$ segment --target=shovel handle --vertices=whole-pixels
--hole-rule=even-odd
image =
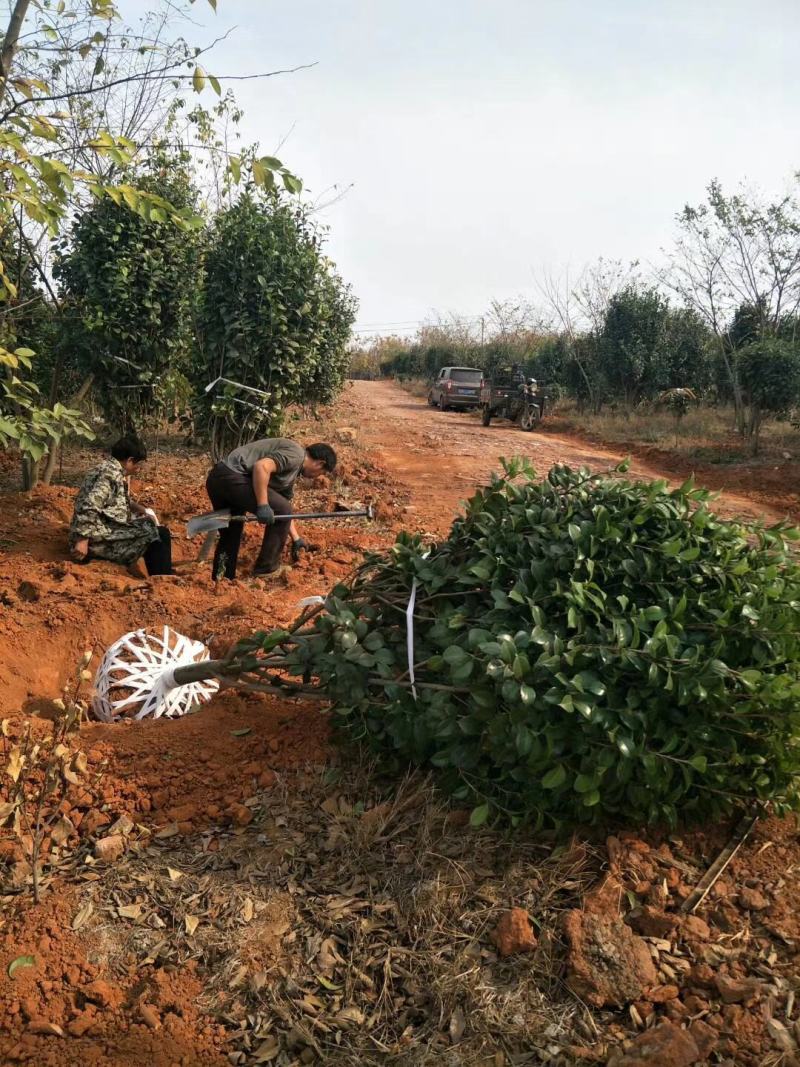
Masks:
[[[290,521],[299,520],[303,521],[327,519],[364,517],[372,519],[374,515],[372,507],[366,509],[347,511],[296,513],[284,515],[275,515],[275,521]],[[256,517],[251,515],[231,515],[228,522],[254,522],[258,521]]]

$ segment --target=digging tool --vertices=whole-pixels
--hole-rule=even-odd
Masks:
[[[255,516],[243,515],[233,515],[229,509],[222,509],[191,518],[187,525],[187,535],[191,537],[201,534],[210,534],[228,528],[232,522],[249,522],[258,521]],[[365,509],[322,512],[296,513],[292,514],[275,516],[275,521],[290,521],[297,520],[304,521],[349,518],[374,518],[373,507],[369,506]]]

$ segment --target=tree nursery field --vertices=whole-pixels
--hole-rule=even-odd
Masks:
[[[572,280],[541,272],[535,297],[494,301],[478,319],[391,322],[416,336],[366,335],[354,291],[333,262],[322,212],[348,190],[309,191],[288,163],[245,139],[237,82],[289,77],[317,63],[266,71],[217,61],[228,31],[195,45],[229,0],[9,0],[0,19],[0,1063],[51,1067],[188,1067],[336,1065],[771,1067],[800,1065],[798,981],[800,865],[800,491],[800,262],[798,176],[780,196],[709,181],[703,201],[678,212],[674,245],[652,269],[601,259]],[[481,380],[482,414],[447,411],[459,371]],[[396,152],[391,165],[434,171],[418,152]],[[414,392],[439,377],[439,412]],[[487,181],[483,166],[458,179]]]
[[[84,724],[63,738],[70,757],[86,754],[57,792],[58,808],[42,846],[40,903],[31,901],[30,841],[7,830],[2,838],[3,916],[0,997],[2,1062],[47,1064],[405,1063],[787,1063],[793,1054],[797,924],[795,903],[800,867],[795,816],[763,813],[706,897],[690,912],[683,907],[740,824],[739,809],[717,811],[708,795],[688,823],[617,812],[599,822],[578,792],[561,832],[510,827],[501,807],[484,811],[472,799],[448,801],[438,772],[423,758],[417,772],[336,742],[330,715],[309,699],[228,690],[185,718]],[[219,651],[254,631],[289,625],[305,596],[323,594],[353,573],[365,551],[385,552],[402,529],[442,543],[460,503],[499,469],[496,453],[520,446],[518,430],[479,427],[462,414],[440,416],[391,383],[355,383],[314,428],[336,443],[343,459],[334,481],[302,496],[302,506],[375,504],[375,525],[337,524],[315,530],[319,550],[277,583],[242,581],[215,587],[193,541],[176,537],[177,577],[139,580],[102,561],[85,569],[65,560],[65,534],[75,483],[91,457],[76,449],[65,456],[62,486],[40,486],[27,496],[10,491],[15,468],[5,465],[0,576],[4,607],[0,631],[5,758],[24,741],[28,722],[43,748],[60,714],[56,698],[79,670],[84,649],[101,650],[128,629],[169,625]],[[204,455],[173,445],[156,453],[136,490],[175,529],[203,508]],[[623,457],[566,436],[524,437],[527,456],[543,472],[557,462],[604,472]],[[716,502],[721,515],[777,520],[799,502],[739,485]],[[652,479],[662,472],[636,460],[630,477]],[[373,696],[366,714],[387,717]],[[433,676],[418,668],[420,687]]]

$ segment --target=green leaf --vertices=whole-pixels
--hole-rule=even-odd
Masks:
[[[474,828],[482,826],[487,820],[489,815],[490,807],[488,803],[485,803],[473,809],[470,816],[470,825]]]
[[[12,960],[8,965],[7,972],[9,977],[13,978],[17,971],[24,968],[36,966],[36,958],[32,955],[21,955]]]
[[[212,75],[208,75],[208,79],[211,86],[213,90],[219,98],[221,96],[221,86],[219,81],[216,77]]]
[[[231,731],[231,736],[236,737],[243,737],[249,735],[252,731],[251,727],[243,728]]]
[[[567,777],[566,768],[560,764],[553,768],[542,778],[541,785],[543,789],[555,789],[564,784]]]
[[[688,761],[694,769],[701,773],[705,773],[707,769],[707,757],[703,755],[695,755]]]

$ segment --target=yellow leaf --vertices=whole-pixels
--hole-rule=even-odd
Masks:
[[[121,906],[118,909],[118,913],[120,917],[132,919],[136,919],[140,917],[142,909],[141,904],[135,902],[134,904]]]
[[[254,904],[251,898],[247,897],[244,902],[242,909],[242,918],[245,922],[249,923],[252,919],[254,915]]]
[[[22,771],[25,762],[25,758],[22,754],[19,746],[14,746],[10,752],[6,770],[13,782],[17,782]]]
[[[206,77],[205,73],[201,67],[198,64],[194,69],[192,81],[194,90],[199,93],[203,91],[206,83]]]
[[[199,917],[191,915],[185,915],[185,926],[188,935],[192,936],[195,932],[200,922]]]
[[[169,878],[173,882],[177,882],[183,877],[183,873],[172,868],[168,867],[167,870]]]

